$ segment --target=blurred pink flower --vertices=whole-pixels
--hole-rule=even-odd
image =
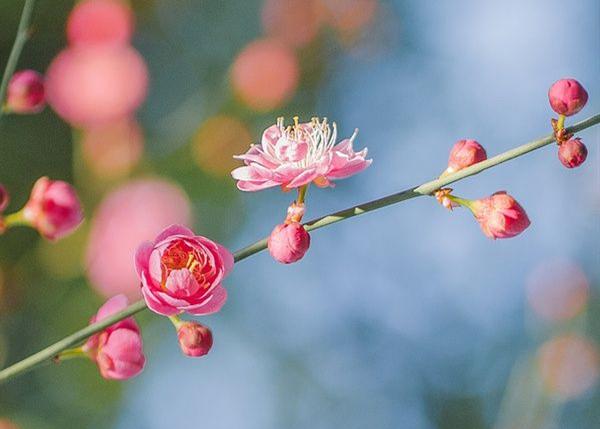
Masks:
[[[293,46],[303,47],[314,40],[317,35],[323,21],[323,14],[321,14],[316,0],[265,0],[263,6],[261,15],[262,23],[266,33],[270,36],[275,37]]]
[[[80,225],[83,220],[83,212],[75,189],[69,184],[63,181],[57,180],[58,181],[51,180],[47,177],[42,177],[35,182],[29,199],[23,209],[23,218],[39,231],[42,236],[51,240],[57,240],[71,233]]]
[[[303,258],[310,245],[310,236],[302,224],[294,222],[277,225],[271,233],[268,239],[268,248],[271,255],[276,261],[285,264],[289,264],[297,261]]]
[[[178,186],[161,179],[141,179],[124,184],[107,195],[98,208],[92,221],[91,230],[86,255],[87,272],[93,287],[106,297],[122,292],[132,299],[141,298],[138,278],[133,265],[135,252],[140,242],[151,239],[167,226],[173,223],[189,224],[191,220],[190,202],[185,194]]]
[[[566,116],[570,116],[579,112],[585,105],[588,99],[588,94],[581,84],[576,79],[561,79],[553,84],[550,88],[548,94],[550,105],[555,112]]]
[[[233,64],[231,71],[231,83],[235,93],[250,108],[260,111],[269,111],[281,105],[291,97],[297,88],[300,74],[298,61],[292,48],[275,39],[261,39],[253,42],[246,46],[238,55]]]
[[[0,184],[0,212],[3,212],[7,207],[10,201],[10,195],[8,191],[4,185]]]
[[[48,102],[61,117],[72,125],[82,127],[98,126],[130,116],[145,99],[148,81],[147,69],[144,60],[135,49],[127,46],[92,47],[91,46],[68,48],[59,53],[49,66],[46,77],[46,88]]]
[[[256,191],[275,186],[281,186],[287,189],[300,187],[314,181],[320,187],[334,186],[331,181],[351,176],[367,168],[372,161],[366,159],[367,148],[354,153],[353,144],[357,131],[350,137],[336,144],[337,128],[333,122],[333,131],[325,118],[322,122],[315,118],[309,123],[296,124],[290,127],[284,127],[283,118],[279,118],[276,124],[264,131],[261,145],[252,145],[246,154],[235,157],[244,161],[246,165],[233,170],[232,177],[238,181],[237,186],[242,191]]]
[[[573,318],[583,311],[589,298],[589,282],[585,274],[579,266],[571,261],[561,259],[545,260],[536,266],[528,276],[526,284],[527,297],[530,305],[536,314],[542,318],[551,321],[565,321]]]
[[[580,166],[586,160],[588,153],[586,146],[582,143],[580,138],[572,138],[564,142],[559,145],[558,154],[559,159],[564,166],[568,168],[574,168]]]
[[[485,150],[476,140],[464,139],[455,143],[450,153],[446,173],[453,173],[467,167],[487,159],[487,155]]]
[[[177,331],[180,348],[185,355],[192,357],[198,357],[206,355],[211,349],[213,342],[213,338],[210,328],[196,322],[182,322]]]
[[[134,21],[132,10],[125,1],[117,0],[85,0],[78,3],[70,13],[67,23],[67,37],[70,43],[74,45],[127,44],[130,40],[133,31]]]
[[[128,317],[106,328],[102,331],[90,337],[82,349],[96,362],[102,376],[107,379],[124,380],[138,375],[143,369],[145,362],[141,335],[138,325],[132,317]],[[116,295],[110,299],[100,308],[95,316],[90,320],[90,324],[101,321],[125,309],[128,305],[128,299],[123,295]]]
[[[159,314],[169,316],[185,312],[196,315],[204,315],[218,312],[226,301],[227,293],[221,282],[231,271],[234,263],[233,256],[225,247],[202,236],[197,236],[190,230],[180,225],[172,225],[160,233],[154,240],[142,243],[136,252],[135,261],[136,270],[141,282],[143,295],[149,308]]]
[[[88,128],[83,131],[81,140],[84,158],[95,174],[102,179],[119,177],[129,173],[142,157],[144,148],[144,136],[140,126],[135,119],[127,118],[102,126]]]
[[[530,225],[530,221],[525,211],[519,203],[511,196],[504,191],[499,191],[488,197],[474,201],[471,209],[480,225],[485,235],[492,239],[503,238],[511,238],[521,233]]]
[[[1,420],[0,418],[0,429],[19,429],[19,426],[18,426],[11,421],[7,419],[2,418]]]
[[[33,70],[23,70],[15,73],[10,80],[7,89],[6,107],[12,112],[19,113],[38,113],[44,108],[46,99],[45,95],[44,78],[41,74]]]
[[[537,369],[547,391],[562,400],[572,399],[591,389],[598,381],[600,377],[600,354],[597,345],[586,338],[574,333],[567,333],[555,337],[545,342],[538,351],[537,360]]]

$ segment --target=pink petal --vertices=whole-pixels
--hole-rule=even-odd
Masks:
[[[185,226],[181,225],[174,224],[167,227],[156,237],[155,242],[156,244],[170,237],[175,235],[188,236],[195,236],[194,232]]]
[[[153,243],[149,241],[144,242],[137,248],[135,256],[135,264],[136,272],[140,278],[143,270],[148,270],[148,265],[149,261],[153,248]]]
[[[114,296],[105,302],[99,309],[95,317],[95,322],[101,321],[123,310],[128,306],[129,302],[126,296],[122,294]]]
[[[212,295],[210,299],[204,303],[198,306],[191,306],[185,309],[185,311],[193,315],[206,315],[218,312],[222,307],[225,303],[227,298],[227,292],[225,288],[220,285],[213,290]]]
[[[233,255],[227,248],[222,245],[218,243],[216,243],[219,252],[224,265],[225,275],[229,274],[232,270],[234,266],[234,259]]]
[[[167,316],[177,315],[182,312],[176,308],[165,303],[158,299],[154,294],[147,286],[142,286],[142,294],[149,308],[156,313]]]

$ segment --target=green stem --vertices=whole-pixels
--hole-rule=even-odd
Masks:
[[[530,152],[548,145],[554,141],[554,136],[550,135],[515,148],[459,171],[400,192],[312,220],[305,224],[307,230],[311,231],[323,227],[416,197],[430,195],[437,190],[467,177],[475,175],[483,171],[510,160],[524,155]],[[139,300],[122,311],[82,329],[64,338],[50,346],[0,371],[0,383],[30,370],[36,366],[54,357],[67,348],[72,347],[82,342],[90,336],[123,319],[139,312],[147,307],[144,300]],[[235,262],[239,262],[267,248],[267,239],[265,238],[233,253]],[[600,122],[600,113],[576,124],[567,130],[573,133],[592,127]]]
[[[25,0],[25,2],[19,24],[16,37],[7,62],[0,86],[0,103],[4,103],[8,84],[15,70],[21,53],[28,36],[28,29],[31,18],[32,12],[34,6],[35,0]],[[5,109],[0,109],[0,119],[5,112]]]
[[[4,218],[4,223],[7,228],[8,228],[16,226],[27,226],[31,224],[25,219],[23,215],[23,211],[22,210],[8,215]]]
[[[564,128],[564,124],[565,122],[566,116],[562,114],[560,114],[556,125],[558,131]]]
[[[473,212],[473,201],[456,196],[452,195],[447,195],[446,197],[452,201],[460,205],[469,209]]]
[[[305,200],[305,198],[308,188],[309,185],[308,184],[303,186],[298,189],[298,196],[297,203],[299,204],[303,204]]]
[[[172,315],[174,316],[168,316],[169,320],[171,321],[177,331],[184,322],[176,315]]]
[[[76,358],[82,358],[87,357],[87,355],[84,351],[82,347],[74,347],[76,348],[71,348],[64,350],[57,355],[55,359],[58,361],[63,361]]]

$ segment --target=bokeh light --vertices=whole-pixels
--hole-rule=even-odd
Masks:
[[[238,55],[233,64],[231,72],[231,81],[235,94],[249,107],[258,111],[268,111],[280,106],[293,95],[297,87],[300,73],[298,61],[293,49],[274,39],[261,39],[248,44]]]
[[[75,126],[99,126],[129,116],[145,99],[148,81],[147,69],[144,60],[135,49],[125,46],[117,47],[76,47],[64,49],[52,62],[47,72],[46,81],[48,102],[63,119]]]
[[[70,44],[77,45],[92,45],[119,44],[123,45],[129,43],[134,27],[134,20],[132,12],[130,8],[126,2],[121,0],[85,0],[76,5],[69,16],[67,23],[67,37]]]
[[[597,346],[587,339],[574,334],[566,334],[554,338],[543,344],[538,353],[538,365],[541,377],[549,393],[562,399],[571,399],[582,394],[595,385],[600,374],[600,358]]]
[[[331,26],[338,30],[342,37],[352,38],[356,36],[374,21],[379,5],[377,0],[318,0],[327,19]]]
[[[19,426],[18,426],[9,420],[7,419],[0,419],[0,429],[19,429]]]
[[[81,139],[83,156],[86,162],[96,176],[101,179],[113,179],[127,175],[137,164],[143,155],[144,145],[144,138],[142,129],[134,119],[127,118],[102,126],[94,127],[83,130]]]
[[[168,225],[176,223],[189,225],[191,221],[191,211],[189,199],[181,188],[170,182],[160,179],[140,179],[122,185],[108,194],[98,208],[93,218],[86,254],[86,264],[88,276],[94,288],[104,296],[108,297],[122,292],[132,299],[140,298],[139,281],[134,269],[133,259],[137,248],[141,242],[153,239],[155,235]]]
[[[197,163],[204,171],[217,176],[229,176],[232,169],[241,163],[235,160],[233,156],[244,152],[252,142],[252,136],[246,125],[235,117],[223,115],[219,115],[210,118],[201,124],[194,137],[193,144],[193,150],[194,158]]]
[[[585,274],[579,266],[574,263],[564,259],[560,260],[546,260],[534,267],[527,279],[526,288],[528,301],[535,313],[546,320],[555,321],[562,321],[570,319],[580,313],[586,305],[589,295],[589,283]]]
[[[293,46],[300,47],[305,46],[315,39],[323,22],[323,15],[319,13],[320,9],[316,0],[265,0],[263,6],[261,17],[263,27],[266,34],[272,37],[275,37]]]

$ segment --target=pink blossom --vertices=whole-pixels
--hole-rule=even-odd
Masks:
[[[128,46],[112,45],[92,46],[84,45],[65,49],[54,58],[47,71],[46,80],[47,99],[52,108],[66,121],[76,127],[88,127],[104,125],[131,115],[145,99],[148,81],[148,74],[145,62],[136,50]]]
[[[37,229],[42,236],[51,240],[57,240],[73,232],[80,224],[83,220],[83,214],[81,206],[75,190],[71,185],[63,181],[57,180],[58,181],[51,180],[47,177],[42,177],[35,182],[30,197],[23,210],[23,215],[24,219]]]
[[[70,43],[74,45],[95,45],[118,44],[124,45],[129,42],[133,31],[133,14],[129,6],[125,1],[117,0],[85,0],[78,3],[70,13],[67,23],[67,36]]]
[[[225,247],[204,237],[195,235],[192,231],[180,225],[172,225],[159,234],[153,242],[142,243],[136,252],[135,261],[136,270],[141,282],[142,294],[149,308],[157,313],[168,316],[186,312],[196,315],[204,315],[218,312],[226,301],[227,293],[221,282],[233,268],[233,256]]]
[[[107,379],[124,380],[135,376],[141,372],[145,363],[145,359],[140,331],[138,325],[132,317],[128,317],[108,327],[89,338],[83,348],[86,353],[96,362],[102,376]],[[95,316],[91,319],[90,324],[101,321],[125,309],[128,305],[128,299],[123,295],[116,295],[110,299],[100,308]]]
[[[45,95],[44,78],[41,74],[33,70],[22,70],[14,74],[10,80],[7,89],[7,94],[6,105],[9,110],[16,113],[38,113],[44,108],[46,99]]]
[[[180,187],[166,180],[154,178],[145,178],[128,182],[116,188],[106,196],[94,213],[86,253],[87,274],[93,287],[106,298],[123,292],[131,299],[141,298],[141,292],[135,268],[131,262],[137,248],[142,241],[150,240],[166,227],[174,223],[187,224],[191,222],[191,211],[189,198]]]
[[[558,155],[559,159],[564,166],[568,168],[574,168],[579,166],[586,160],[588,152],[586,146],[582,143],[580,138],[573,138],[564,142],[559,145]]]
[[[371,164],[372,160],[366,158],[367,148],[355,153],[353,149],[353,142],[357,134],[357,129],[351,137],[336,144],[337,134],[336,124],[331,128],[326,119],[321,121],[316,117],[310,122],[284,127],[283,118],[279,118],[276,124],[266,129],[263,134],[261,145],[252,145],[247,153],[236,157],[244,161],[246,165],[233,170],[232,175],[237,181],[237,187],[243,191],[256,191],[280,185],[285,189],[297,188],[313,182],[322,187],[333,186],[332,181],[349,177],[365,169]]]
[[[488,197],[473,202],[471,208],[485,235],[492,239],[503,238],[511,238],[521,233],[530,225],[530,221],[525,211],[519,203],[511,196],[504,191],[499,191]]]
[[[292,97],[298,85],[300,74],[298,59],[294,50],[278,40],[269,38],[252,41],[241,51],[234,61],[231,70],[231,84],[236,96],[246,105],[252,109],[259,111],[267,111],[276,108]]]
[[[205,355],[209,352],[212,346],[213,342],[212,334],[209,328],[196,322],[183,322],[178,328],[177,333],[180,346],[183,353],[188,356],[193,357],[197,357]]]
[[[485,150],[476,140],[464,139],[458,141],[453,147],[450,153],[448,163],[447,173],[453,173],[467,167],[487,159],[487,155]]]
[[[581,84],[576,79],[561,79],[553,84],[550,88],[548,94],[550,105],[555,112],[566,116],[571,116],[579,112],[585,105],[588,99],[588,94]]]
[[[306,253],[310,245],[310,236],[302,224],[294,222],[277,225],[271,233],[268,239],[268,248],[272,257],[279,262],[285,264],[289,264],[300,260]]]

